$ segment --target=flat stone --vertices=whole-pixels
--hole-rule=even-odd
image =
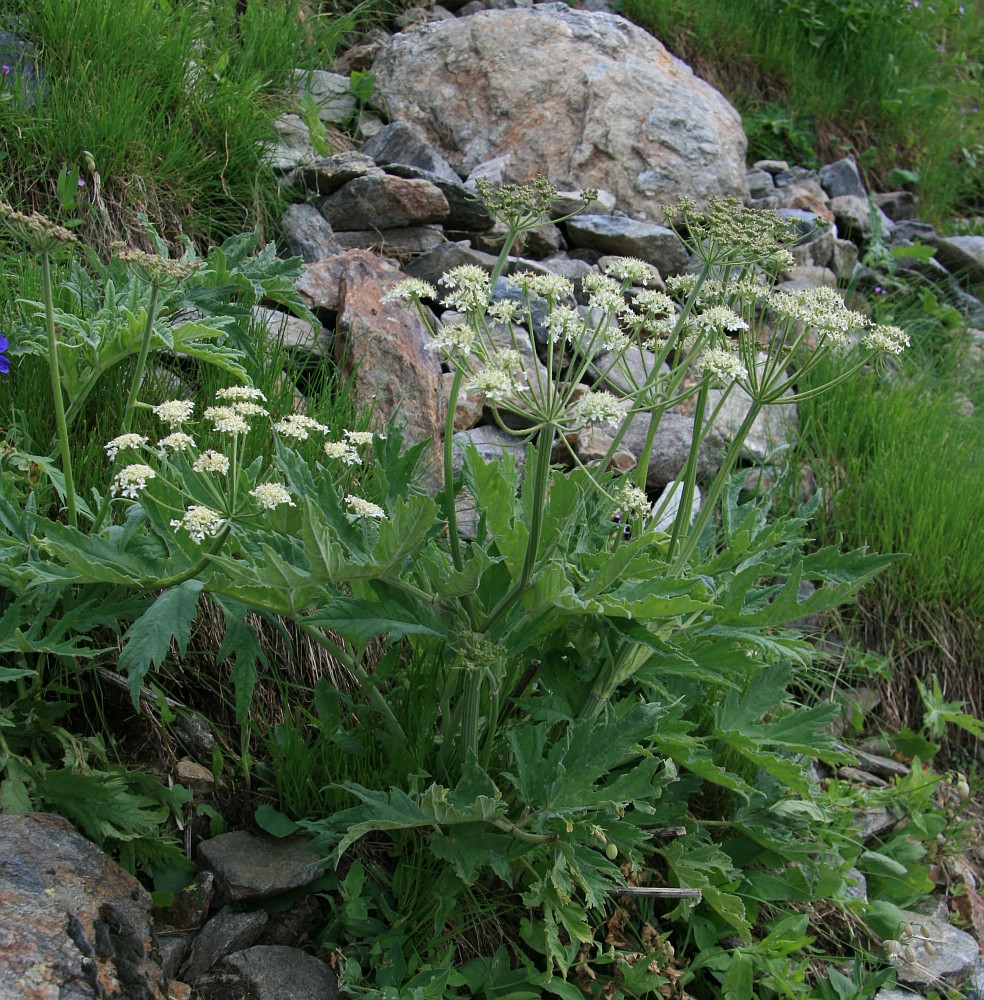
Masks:
[[[260,306],[254,306],[251,311],[253,322],[265,330],[268,342],[275,343],[289,349],[300,349],[316,353],[323,353],[319,348],[321,328],[315,328],[308,322],[290,314]]]
[[[271,147],[267,153],[267,157],[273,169],[282,172],[293,170],[304,164],[313,164],[316,158],[308,128],[298,114],[285,114],[276,119],[273,124],[280,137],[280,142]]]
[[[839,749],[852,754],[856,757],[865,770],[886,778],[901,777],[907,777],[911,770],[909,766],[901,762],[854,747],[839,744]]]
[[[160,926],[168,926],[177,931],[196,931],[204,924],[213,899],[215,888],[213,874],[208,871],[200,871],[189,885],[174,894],[173,902],[169,906],[157,908],[154,913],[156,923]]]
[[[655,530],[670,533],[678,516],[682,499],[682,487],[680,483],[674,483],[664,490],[652,504],[651,513],[656,519],[652,526]],[[691,504],[690,519],[691,524],[700,511],[702,504],[702,496],[699,486],[695,486]]]
[[[336,239],[343,249],[370,249],[384,256],[399,258],[421,254],[433,249],[443,243],[445,237],[440,227],[432,226],[408,226],[381,230],[341,231],[336,233]]]
[[[463,463],[463,450],[470,446],[474,447],[483,461],[487,463],[503,457],[507,454],[513,455],[517,463],[517,469],[521,470],[525,460],[525,445],[524,441],[495,426],[483,425],[453,435],[453,463],[455,471],[460,471]]]
[[[351,89],[349,77],[343,75],[322,70],[294,70],[295,97],[300,99],[307,95],[313,97],[318,107],[318,118],[326,124],[341,125],[350,120],[357,108],[357,100]]]
[[[870,808],[861,808],[856,812],[852,821],[852,826],[861,841],[866,841],[871,838],[892,829],[895,825],[898,818],[883,807],[874,807]]]
[[[402,165],[421,169],[452,183],[461,183],[461,178],[434,146],[426,140],[418,129],[406,122],[395,122],[384,127],[363,144],[363,153],[371,157],[379,166]]]
[[[869,239],[873,231],[872,216],[878,220],[881,238],[885,239],[891,234],[895,226],[891,219],[875,205],[870,204],[868,199],[851,195],[844,195],[831,199],[830,208],[835,215],[838,232],[857,242]]]
[[[158,933],[158,950],[162,971],[169,983],[169,989],[177,977],[179,969],[189,949],[191,934],[168,934]]]
[[[906,220],[912,220],[916,218],[920,202],[919,197],[911,191],[902,191],[886,192],[873,194],[872,198],[876,205],[891,219],[895,222]]]
[[[652,353],[636,345],[631,345],[623,353],[617,363],[613,364],[615,356],[610,352],[603,352],[595,357],[588,369],[589,375],[596,380],[597,387],[614,391],[619,394],[628,396],[634,394],[647,381],[655,366],[655,359]],[[665,363],[660,366],[660,372],[668,376],[670,369]]]
[[[336,232],[375,229],[382,230],[440,222],[447,217],[449,209],[447,199],[435,185],[423,180],[406,179],[387,174],[367,174],[350,181],[321,202],[320,209]]]
[[[976,235],[943,237],[928,241],[936,250],[935,255],[938,261],[951,272],[973,284],[984,284],[984,236]]]
[[[339,992],[335,973],[322,961],[298,949],[285,946],[259,945],[229,955],[225,960],[225,965],[236,970],[252,991],[256,1000],[342,1000],[343,995]]]
[[[338,310],[341,275],[349,262],[362,256],[375,260],[376,258],[364,251],[348,251],[321,261],[306,265],[301,274],[295,281],[295,287],[305,304],[325,322],[334,323],[334,315]]]
[[[888,787],[889,783],[883,779],[865,771],[853,767],[843,766],[837,769],[837,774],[841,779],[869,787],[880,788]]]
[[[166,983],[155,952],[151,917],[152,899],[138,881],[90,842],[77,833],[64,818],[42,813],[0,815],[0,993],[2,997],[62,998],[66,1000],[166,1000]]]
[[[773,175],[783,174],[789,170],[789,166],[788,161],[772,159],[762,159],[753,164],[753,169],[765,171]]]
[[[362,177],[381,175],[382,171],[371,158],[360,152],[349,150],[314,159],[309,162],[301,164],[294,175],[294,185],[307,193],[325,196],[330,195],[352,181]]]
[[[419,256],[404,268],[407,275],[426,281],[435,286],[440,294],[440,281],[444,274],[459,266],[479,266],[491,275],[497,259],[492,255],[472,249],[466,242],[444,242]]]
[[[216,881],[216,901],[221,904],[266,898],[310,883],[323,874],[324,868],[318,855],[312,852],[304,840],[272,840],[255,836],[243,830],[223,834],[200,843],[197,852],[201,865],[214,873]]]
[[[746,181],[750,198],[755,199],[767,197],[776,190],[773,175],[766,171],[759,169],[755,169],[746,173]]]
[[[309,263],[318,261],[339,253],[342,249],[335,237],[331,226],[321,213],[312,205],[305,203],[296,203],[289,206],[281,217],[279,225],[290,253]]]
[[[654,265],[662,275],[671,276],[679,274],[686,270],[689,260],[686,248],[673,230],[653,223],[639,222],[624,216],[579,215],[567,221],[566,228],[572,246],[590,248],[605,254],[636,257]]]
[[[433,173],[422,168],[397,164],[391,164],[386,166],[386,172],[404,178],[425,180],[439,189],[448,201],[448,213],[442,223],[446,231],[459,232],[485,232],[493,226],[495,220],[485,207],[484,203],[473,186],[469,186],[456,177],[452,180],[441,174]]]
[[[262,932],[269,918],[263,910],[248,912],[220,912],[211,918],[193,940],[190,953],[181,970],[181,980],[192,983],[224,958],[234,952],[241,951],[255,943]]]
[[[654,493],[673,482],[686,463],[690,455],[693,437],[693,418],[669,410],[662,414],[655,436],[647,473],[646,490]],[[699,479],[706,482],[719,467],[725,449],[720,437],[713,431],[707,435],[698,455],[697,470]],[[642,454],[651,418],[650,413],[638,413],[633,418],[621,442],[623,448],[642,459]]]
[[[460,388],[457,396],[453,429],[455,433],[476,427],[481,421],[484,413],[485,403],[484,395],[474,390],[470,390],[463,384]],[[453,372],[448,372],[441,375],[442,409],[442,417],[450,401],[450,394],[454,376]]]

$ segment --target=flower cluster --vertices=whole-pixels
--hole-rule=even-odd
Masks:
[[[137,499],[140,491],[146,488],[147,480],[156,478],[156,473],[151,467],[145,464],[132,464],[122,468],[113,481],[113,494],[132,499]]]
[[[382,519],[386,518],[386,513],[383,508],[373,503],[356,496],[350,494],[345,497],[345,503],[349,506],[356,517],[365,518]]]
[[[197,458],[193,464],[193,471],[200,473],[211,473],[226,474],[229,468],[230,462],[229,458],[221,452],[209,449],[201,453]]]
[[[126,450],[135,450],[147,444],[148,440],[146,436],[135,433],[128,433],[118,436],[106,443],[104,447],[110,461],[114,461],[119,453]]]
[[[187,530],[193,542],[200,544],[207,537],[215,537],[220,533],[226,522],[224,518],[214,510],[202,505],[193,505],[188,507],[181,519],[174,519],[169,522],[171,527],[180,528]]]
[[[328,458],[340,461],[349,466],[362,464],[361,458],[353,443],[346,441],[330,441],[324,443],[324,451]]]
[[[191,419],[195,405],[193,401],[185,400],[170,400],[152,407],[155,416],[170,427],[179,427],[185,422]]]
[[[4,354],[9,345],[7,338],[0,334],[0,374],[5,374],[9,372],[9,360]]]
[[[26,214],[13,209],[8,203],[0,202],[0,217],[12,231],[16,232],[38,252],[49,252],[64,246],[71,246],[78,242],[75,236],[67,229],[53,222],[45,216],[36,212]]]
[[[287,489],[278,483],[267,482],[258,485],[249,491],[261,508],[266,509],[273,509],[280,505],[286,504],[292,507],[296,506]]]
[[[178,283],[191,274],[195,266],[147,253],[138,249],[127,247],[123,242],[114,242],[109,248],[118,260],[135,268],[148,283],[160,287]]]
[[[313,418],[304,415],[291,413],[274,424],[275,431],[281,435],[300,441],[307,440],[311,431],[316,431],[327,434],[329,429]]]

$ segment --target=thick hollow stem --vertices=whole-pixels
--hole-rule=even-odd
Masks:
[[[152,284],[150,301],[148,307],[147,317],[136,364],[123,416],[121,433],[125,434],[130,432],[135,404],[146,366],[159,294],[159,289],[156,284]]]

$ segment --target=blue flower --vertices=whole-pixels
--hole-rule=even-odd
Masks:
[[[9,360],[3,353],[8,347],[8,340],[0,333],[0,373],[4,374],[9,371]]]

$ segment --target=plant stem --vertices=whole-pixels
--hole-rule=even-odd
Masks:
[[[671,559],[686,527],[691,524],[692,507],[697,471],[698,458],[703,437],[704,418],[709,387],[709,383],[706,378],[702,383],[697,395],[693,423],[692,445],[685,464],[681,495],[676,517],[674,521],[668,553]]]
[[[459,365],[455,368],[445,418],[445,425],[443,447],[443,461],[445,516],[447,521],[452,559],[456,570],[461,571],[464,566],[456,514],[453,467],[453,438],[456,403],[464,375],[464,369]]]
[[[52,391],[65,483],[66,503],[69,523],[73,527],[77,527],[76,499],[71,457],[62,390],[58,350],[58,342],[54,325],[52,284],[49,252],[43,251],[41,255],[49,363]]]
[[[135,404],[146,365],[159,293],[159,288],[156,284],[152,284],[150,301],[148,307],[146,323],[126,404],[122,421],[122,429],[120,433],[125,434],[130,432]]]

